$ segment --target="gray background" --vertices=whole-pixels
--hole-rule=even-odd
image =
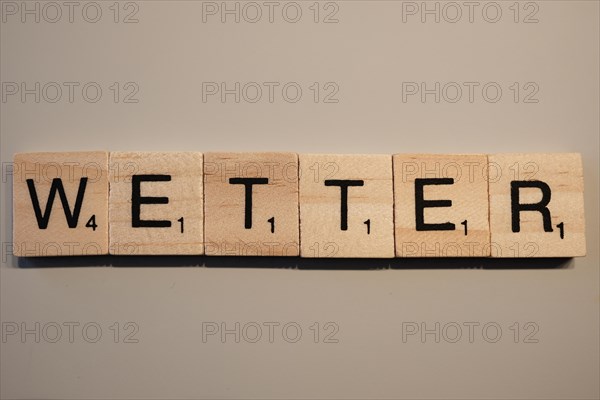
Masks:
[[[458,23],[447,22],[456,12],[440,1],[440,22],[404,14],[402,1],[341,1],[320,5],[319,23],[314,22],[313,2],[297,2],[303,14],[299,23],[288,23],[280,13],[286,3],[278,3],[272,24],[265,13],[257,23],[208,16],[204,23],[201,1],[141,1],[119,4],[118,23],[114,23],[114,2],[97,2],[103,16],[95,24],[84,19],[94,17],[94,7],[79,1],[71,23],[65,7],[61,19],[52,23],[55,13],[47,5],[39,23],[4,13],[1,25],[1,82],[36,84],[78,82],[72,103],[65,89],[62,99],[52,104],[53,91],[40,98],[8,96],[1,102],[1,217],[2,265],[0,273],[1,323],[33,328],[39,322],[41,337],[10,335],[1,343],[1,397],[9,398],[599,398],[599,256],[598,252],[599,90],[599,3],[595,1],[540,1],[520,4],[517,23],[512,2],[496,2],[503,14],[494,24],[496,6],[480,1],[470,23],[467,7]],[[12,231],[10,178],[5,168],[15,152],[92,150],[288,150],[300,152],[375,153],[581,152],[584,160],[588,256],[566,261],[419,260],[390,262],[220,258],[101,258],[19,263],[8,251]],[[304,91],[298,103],[287,102],[277,90],[271,104],[264,93],[261,101],[202,99],[202,82],[280,82],[296,82]],[[423,103],[417,95],[403,100],[402,82],[435,83],[494,82],[504,90],[499,102],[486,101],[479,89],[470,103],[466,90],[459,101],[451,103],[452,91],[436,103],[430,94]],[[410,322],[432,329],[439,323],[441,338],[402,335]],[[236,343],[234,335],[202,337],[212,323],[234,329],[239,322],[241,339]],[[95,104],[82,97],[81,87],[93,81],[104,90]],[[323,86],[330,81],[337,85],[336,103],[324,103]],[[488,343],[496,331],[481,332],[487,322],[503,329],[497,343]],[[84,325],[103,329],[97,343],[88,343],[96,331],[81,332]],[[137,86],[136,103],[124,103],[125,95]],[[310,86],[319,81],[322,92],[315,103]],[[56,324],[62,327],[62,339],[50,344]],[[322,23],[325,15],[336,10],[337,23]],[[468,322],[478,323],[472,342],[468,338]],[[284,324],[303,329],[297,342],[294,328],[282,334]],[[526,102],[525,95],[537,86],[536,102]],[[124,16],[135,10],[136,23],[123,23]],[[262,338],[252,344],[256,325],[262,327]],[[462,326],[462,337],[454,344],[455,325]],[[269,322],[276,323],[272,344],[269,340]],[[124,338],[136,326],[135,344]],[[68,323],[77,323],[71,344]],[[515,103],[513,83],[519,82],[520,92]],[[120,89],[116,103],[114,95],[114,82]],[[515,343],[515,322],[520,334]]]

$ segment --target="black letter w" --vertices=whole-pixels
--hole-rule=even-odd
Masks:
[[[42,213],[38,197],[33,179],[28,179],[26,180],[39,228],[42,229],[47,229],[56,192],[58,191],[65,215],[69,228],[76,228],[84,196],[84,194],[88,177],[83,177],[81,178],[73,212],[71,212],[61,179],[59,178],[54,178],[52,182],[44,214]]]

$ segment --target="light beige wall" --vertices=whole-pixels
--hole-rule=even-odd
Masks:
[[[540,1],[520,4],[519,23],[515,23],[513,2],[476,2],[472,22],[462,1],[462,20],[449,24],[456,9],[440,2],[441,21],[403,13],[422,2],[382,1],[339,1],[320,5],[319,23],[314,23],[313,1],[297,1],[303,17],[295,24],[282,19],[283,6],[294,19],[294,3],[276,2],[272,24],[265,5],[260,22],[221,23],[218,16],[202,16],[214,3],[195,1],[139,1],[120,5],[119,22],[115,24],[113,2],[98,2],[103,16],[94,24],[82,18],[95,19],[94,4],[75,2],[72,24],[64,4],[60,21],[50,23],[56,12],[47,3],[27,2],[30,9],[40,4],[40,23],[27,14],[25,24],[12,12],[23,3],[2,2],[0,75],[6,100],[0,103],[1,161],[6,167],[15,152],[53,150],[177,150],[216,151],[286,150],[300,152],[369,153],[423,152],[444,153],[545,152],[582,152],[585,171],[588,256],[570,261],[426,260],[396,261],[392,270],[355,269],[386,266],[388,261],[173,258],[111,258],[21,262],[6,253],[11,237],[11,186],[3,176],[0,193],[2,257],[0,272],[0,317],[5,330],[40,327],[40,344],[33,335],[8,335],[1,344],[1,398],[599,398],[599,256],[598,252],[599,90],[599,6],[597,1]],[[229,94],[223,104],[216,95],[203,98],[203,81],[206,90],[221,82],[257,82],[263,89],[262,100],[251,104],[252,84],[237,104]],[[453,103],[455,84],[449,84],[439,103],[406,93],[414,84],[456,83],[464,89],[462,99]],[[240,342],[208,333],[223,322],[230,330],[240,323]],[[22,103],[11,82],[31,88],[40,81],[40,103],[30,93]],[[440,323],[440,343],[431,335],[407,335],[423,322],[430,330]],[[281,89],[287,82],[291,98],[297,84],[304,94],[296,104],[283,99]],[[277,82],[272,104],[265,82]],[[324,16],[336,11],[337,23],[322,23]],[[62,98],[53,104],[55,85],[62,86]],[[498,325],[503,333],[496,343],[489,343]],[[96,83],[102,90],[101,99],[92,104]],[[494,86],[502,89],[502,98],[493,104]],[[135,331],[138,343],[126,343],[125,335]],[[487,22],[495,17],[496,3],[503,13],[497,23]],[[290,343],[298,325],[303,331],[297,343]],[[123,18],[133,12],[138,23],[123,23]],[[461,339],[452,344],[457,325],[463,330]],[[97,326],[103,329],[97,343],[91,343]],[[320,82],[318,102],[314,101],[314,82]],[[258,325],[263,337],[251,344]],[[468,85],[475,87],[473,102],[469,101]],[[532,12],[538,23],[522,22]],[[63,336],[53,344],[57,325]],[[179,268],[202,263],[210,268]],[[92,81],[86,98],[81,88]],[[469,342],[469,325],[474,327],[473,342]],[[67,84],[75,88],[71,104]],[[269,325],[274,329],[273,343],[269,342]],[[480,90],[488,83],[487,101]],[[246,6],[247,19],[255,12]],[[320,335],[315,344],[316,321]],[[515,344],[516,322],[520,334]]]

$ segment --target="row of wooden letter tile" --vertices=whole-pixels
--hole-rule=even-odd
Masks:
[[[548,154],[448,155],[409,154],[383,155],[343,155],[278,153],[122,152],[99,152],[30,153],[15,154],[13,166],[13,253],[18,256],[87,255],[203,255],[338,257],[570,257],[586,255],[582,164],[580,155],[567,153]]]

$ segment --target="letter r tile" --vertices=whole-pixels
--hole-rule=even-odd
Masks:
[[[459,155],[397,154],[393,156],[394,172],[396,257],[486,257],[490,255],[489,239],[487,155]]]
[[[205,158],[205,173],[204,177],[206,213],[205,223],[206,255],[269,256],[297,256],[299,252],[298,183],[298,156],[294,153],[206,153]]]
[[[203,234],[203,154],[198,152],[111,152],[109,168],[110,190],[109,215],[110,227],[110,254],[121,255],[200,255],[204,253]]]
[[[583,193],[584,189],[582,160],[580,155],[571,153],[553,154],[498,154],[489,156],[489,184],[491,243],[491,257],[569,257],[584,256],[586,252],[584,208]]]
[[[300,213],[301,257],[338,257],[389,258],[394,257],[392,159],[390,155],[319,155],[301,154],[299,158],[300,162]]]
[[[68,152],[22,153],[14,155],[13,176],[13,255],[24,257],[97,255],[108,254],[108,152]]]

